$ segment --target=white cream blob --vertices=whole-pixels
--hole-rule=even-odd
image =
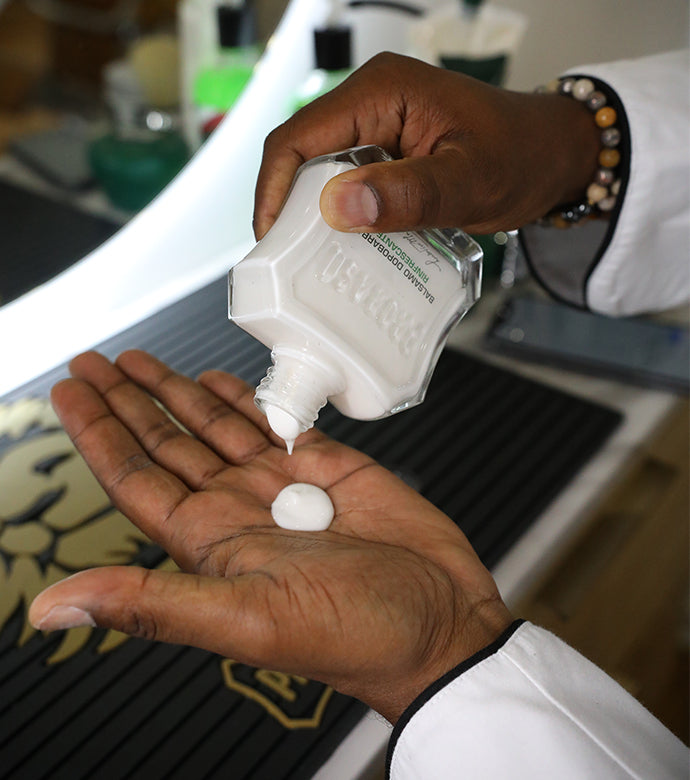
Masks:
[[[283,409],[269,404],[265,408],[266,417],[273,432],[285,441],[287,448],[288,454],[292,454],[296,438],[305,430],[295,418]]]
[[[334,507],[327,493],[323,490],[313,485],[305,483],[294,483],[281,490],[271,506],[271,514],[276,524],[284,529],[303,531],[321,531],[328,528],[334,516]]]

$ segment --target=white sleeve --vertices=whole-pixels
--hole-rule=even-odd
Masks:
[[[617,96],[623,109],[622,121],[629,131],[629,171],[624,187],[621,207],[613,217],[609,231],[603,230],[606,223],[579,225],[566,230],[529,226],[523,229],[527,243],[534,247],[528,251],[535,275],[558,297],[601,313],[618,316],[668,309],[690,300],[690,52],[684,50],[607,64],[580,66],[572,72],[600,81]]]
[[[497,642],[445,676],[414,702],[395,727],[388,753],[388,776],[393,780],[541,780],[632,778],[661,780],[687,778],[690,766],[688,749],[618,684],[558,638],[533,624],[516,621]]]

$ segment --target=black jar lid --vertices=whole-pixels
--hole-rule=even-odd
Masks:
[[[351,28],[347,26],[335,26],[331,27],[314,29],[314,36],[316,68],[331,71],[347,69],[351,68]]]

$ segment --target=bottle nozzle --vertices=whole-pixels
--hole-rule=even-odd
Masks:
[[[318,416],[319,411],[326,403],[329,396],[343,389],[343,379],[326,364],[319,361],[305,352],[282,346],[275,346],[272,353],[273,364],[259,385],[255,395],[255,403],[266,415],[271,429],[286,442],[290,454],[296,439],[300,434],[312,427]]]

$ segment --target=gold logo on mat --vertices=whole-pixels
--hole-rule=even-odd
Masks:
[[[148,538],[115,509],[62,428],[48,400],[31,398],[0,406],[0,631],[5,630],[12,617],[18,617],[21,625],[16,640],[18,646],[25,644],[35,632],[26,619],[29,604],[38,593],[49,585],[79,570],[100,565],[133,563],[143,546],[151,544]],[[47,659],[50,664],[69,658],[85,645],[92,633],[91,628],[76,628],[65,632],[58,646]],[[98,652],[105,652],[123,643],[128,636],[109,630],[98,644]],[[158,568],[176,568],[167,557]]]
[[[227,687],[256,702],[287,729],[317,729],[320,725],[327,704],[333,692],[332,688],[299,676],[258,669],[225,658],[221,664],[224,681]]]

